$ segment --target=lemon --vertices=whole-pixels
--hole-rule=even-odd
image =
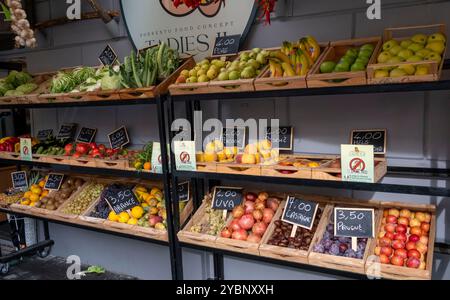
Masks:
[[[151,190],[150,194],[153,195],[155,195],[157,193],[161,193],[161,190],[159,188],[153,187]]]
[[[45,180],[41,180],[38,185],[39,185],[39,187],[43,188],[45,185]]]
[[[40,196],[38,194],[34,194],[34,193],[30,196],[29,200],[32,202],[40,201],[39,200]]]
[[[30,204],[30,200],[26,199],[21,201],[21,205],[29,205]]]
[[[130,218],[127,223],[127,224],[132,225],[136,225],[138,221],[136,218]]]
[[[118,217],[119,219],[118,221],[121,223],[127,223],[129,221],[130,217],[128,213],[126,212],[121,212]]]
[[[31,191],[27,191],[24,195],[25,200],[26,199],[29,199],[32,194],[32,192]]]
[[[31,189],[30,189],[33,194],[40,195],[42,193],[42,189],[38,186],[32,186]]]
[[[108,220],[115,222],[118,222],[119,221],[119,217],[117,215],[114,211],[111,211],[108,216]]]
[[[139,219],[143,216],[144,212],[144,209],[140,206],[136,206],[132,208],[131,212],[131,216],[134,218]]]

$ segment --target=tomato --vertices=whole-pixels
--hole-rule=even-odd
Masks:
[[[106,149],[105,145],[101,144],[99,146],[98,144],[98,148],[103,154],[106,150]]]
[[[88,150],[88,144],[80,143],[78,144],[77,144],[76,148],[76,152],[80,153],[82,155],[87,154]]]
[[[72,157],[75,158],[80,158],[82,156],[81,153],[77,152],[75,152]]]
[[[92,142],[89,144],[89,148],[92,150],[99,148],[98,147],[96,143],[94,142]]]
[[[64,149],[65,151],[65,155],[68,156],[72,154],[73,148],[73,144],[70,143],[66,145]]]

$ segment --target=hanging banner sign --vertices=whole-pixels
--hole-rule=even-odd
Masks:
[[[223,36],[242,35],[239,45],[243,42],[254,20],[257,10],[257,3],[253,0],[241,0],[237,1],[225,0],[205,0],[198,8],[189,8],[182,1],[170,0],[139,0],[127,1],[121,0],[121,7],[130,38],[136,49],[140,49],[155,45],[161,42],[167,43],[171,48],[175,49],[181,54],[197,55],[196,59],[200,59],[210,55],[214,47],[216,38]],[[175,6],[176,2],[180,2],[178,6]]]

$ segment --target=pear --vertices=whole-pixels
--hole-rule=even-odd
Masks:
[[[415,55],[415,56],[419,56],[423,58],[427,57],[431,52],[432,51],[425,48],[423,49],[422,49],[416,52]]]
[[[384,78],[389,77],[389,72],[387,70],[383,69],[377,69],[374,74],[374,77],[377,78]]]
[[[404,61],[405,60],[401,57],[397,56],[393,57],[392,57],[386,62],[391,64],[396,63],[400,63]]]
[[[403,40],[400,44],[401,47],[407,49],[413,42],[414,41],[408,40]]]
[[[386,42],[383,45],[383,49],[384,51],[388,51],[392,48],[398,45],[398,42],[395,40],[390,40]]]
[[[407,76],[407,73],[402,69],[397,68],[393,69],[390,73],[390,77],[400,77]]]
[[[416,70],[415,75],[427,75],[429,72],[428,66],[427,66],[421,65],[423,66],[418,66]]]
[[[422,44],[417,43],[413,43],[406,49],[412,50],[410,51],[416,52],[424,48],[424,45]]]
[[[411,50],[407,49],[404,49],[398,53],[398,56],[404,59],[405,60],[406,60],[410,57],[414,55],[414,54]]]
[[[445,48],[445,43],[441,41],[436,41],[427,44],[426,49],[433,51],[439,54],[440,55],[444,52]]]
[[[399,69],[401,69],[405,71],[408,75],[413,75],[416,71],[415,67],[412,65],[403,65],[399,66]]]
[[[389,53],[393,55],[393,56],[397,56],[399,52],[403,50],[403,48],[399,45],[392,47],[389,51]]]
[[[416,34],[410,39],[414,42],[417,43],[424,45],[428,42],[427,41],[428,37],[424,34]]]
[[[435,33],[429,36],[428,40],[428,44],[429,43],[437,41],[442,41],[444,44],[446,41],[446,36],[439,32],[437,33]]]
[[[391,60],[392,56],[389,52],[385,51],[384,51],[380,53],[377,59],[378,63],[386,63],[390,58]]]
[[[425,58],[426,60],[430,60],[435,61],[438,63],[440,63],[442,59],[442,57],[437,53],[433,52],[431,53],[426,57]]]
[[[412,56],[405,61],[410,62],[418,62],[423,61],[423,58],[419,56],[415,55],[413,56]]]

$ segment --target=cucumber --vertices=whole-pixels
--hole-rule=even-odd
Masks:
[[[58,155],[64,155],[65,154],[65,150],[61,148],[60,150],[59,148]]]
[[[40,146],[37,151],[36,154],[42,154],[44,150],[44,147],[42,146]]]

